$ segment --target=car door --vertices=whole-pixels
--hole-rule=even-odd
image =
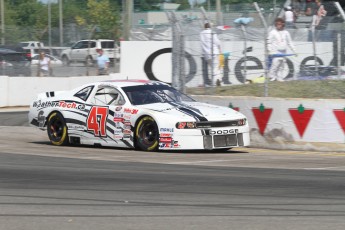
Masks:
[[[87,41],[83,44],[83,48],[80,52],[80,61],[86,61],[87,57],[91,56],[92,58],[92,55],[95,51],[96,43],[95,41],[91,41],[87,42]]]
[[[81,41],[77,42],[75,45],[74,44],[71,48],[70,56],[71,60],[75,61],[79,60],[80,56],[80,52],[83,46],[84,42],[85,41]]]
[[[91,105],[89,113],[86,119],[85,133],[92,142],[97,144],[98,143],[104,146],[110,146],[127,147],[122,140],[130,137],[131,136],[126,134],[130,131],[130,125],[124,123],[124,116],[122,111],[122,107],[125,103],[124,97],[116,88],[109,86],[99,86],[95,92],[90,100]]]

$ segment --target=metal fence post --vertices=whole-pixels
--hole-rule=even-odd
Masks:
[[[268,97],[268,70],[269,72],[268,65],[268,45],[267,41],[268,31],[268,27],[265,19],[260,8],[259,7],[257,2],[254,2],[254,6],[255,6],[257,12],[258,12],[264,26],[265,30],[264,36],[265,36],[264,40],[265,52],[265,62],[264,60],[265,66],[265,75],[264,92],[264,97]]]
[[[176,24],[177,22],[176,17],[174,13],[170,11],[166,11],[166,14],[171,25],[172,31],[172,86],[176,88],[178,87],[178,85],[177,81],[179,72],[178,71],[179,67],[178,54],[178,46],[177,35]]]
[[[243,53],[245,61],[244,64],[244,83],[246,82],[247,76],[247,35],[245,25],[241,24],[241,28],[244,38],[244,49]]]
[[[179,90],[183,92],[184,93],[186,93],[185,82],[186,78],[185,73],[185,61],[184,56],[185,50],[184,52],[185,46],[185,39],[183,34],[181,33],[179,37],[180,37],[180,44],[179,51],[180,49],[179,56],[178,55],[180,64],[179,65],[180,69],[179,73]]]

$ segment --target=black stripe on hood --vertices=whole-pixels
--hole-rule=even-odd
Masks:
[[[200,110],[194,108],[184,104],[183,103],[169,102],[169,104],[173,105],[176,109],[184,113],[193,117],[198,121],[208,121],[206,117],[204,117]]]

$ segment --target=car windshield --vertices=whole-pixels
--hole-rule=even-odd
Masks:
[[[122,88],[130,100],[131,104],[136,105],[140,105],[156,103],[173,102],[190,102],[194,100],[188,96],[178,91],[172,87],[165,85],[141,85],[139,86],[131,86]]]

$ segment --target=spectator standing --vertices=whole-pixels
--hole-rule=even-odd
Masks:
[[[212,31],[209,23],[205,23],[204,26],[204,30],[200,33],[200,37],[202,48],[203,58],[212,69],[213,73],[212,80],[213,80],[212,85],[214,85],[221,86],[222,82],[222,78],[221,73],[219,67],[219,54],[221,54],[221,50],[220,41],[218,38],[217,34]]]
[[[294,26],[295,20],[295,16],[293,11],[292,10],[291,6],[287,6],[286,9],[285,13],[284,14],[285,21],[286,23],[286,27],[289,28],[295,28],[295,24]]]
[[[306,4],[305,15],[308,16],[312,16],[313,14],[313,10],[315,7],[315,0],[306,0]]]
[[[97,57],[98,75],[107,75],[108,73],[108,72],[110,61],[107,55],[105,55],[103,49],[99,48],[98,50],[97,48],[98,57]]]
[[[322,0],[316,0],[315,2],[316,4],[315,13],[313,17],[314,17],[313,22],[314,20],[314,25],[317,26],[319,25],[323,17],[325,17],[327,15],[327,11],[325,10],[324,6],[321,1]]]
[[[50,62],[51,61],[49,57],[45,56],[45,53],[43,52],[41,52],[39,56],[38,69],[37,76],[50,76],[51,71],[51,67]]]
[[[275,28],[269,32],[268,37],[268,49],[269,55],[273,56],[276,55],[273,59],[269,74],[271,81],[284,81],[283,77],[283,73],[284,67],[286,63],[286,57],[283,56],[287,54],[287,48],[289,47],[296,56],[295,49],[293,45],[290,33],[285,29],[285,20],[281,18],[277,18],[275,21]]]

